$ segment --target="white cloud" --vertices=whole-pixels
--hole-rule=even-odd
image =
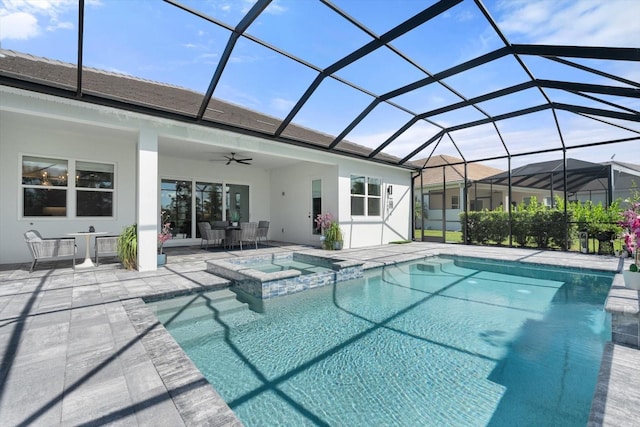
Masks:
[[[54,22],[50,25],[47,26],[46,30],[50,32],[57,31],[55,30],[62,29],[71,30],[75,28],[75,26],[73,22],[66,21],[64,22]]]
[[[252,55],[244,55],[238,54],[236,55],[232,55],[229,60],[229,62],[234,63],[252,63],[257,61],[260,59],[258,56]]]
[[[275,15],[280,15],[286,12],[287,10],[288,9],[276,0],[275,0],[265,9],[265,13],[269,13]]]
[[[275,98],[271,100],[270,104],[272,109],[283,112],[288,112],[292,109],[295,104],[294,100],[289,100],[281,98]]]
[[[74,19],[77,14],[77,0],[4,0],[0,5],[0,40],[17,39],[25,40],[37,37],[47,31],[67,30],[75,28],[75,24],[70,19]],[[100,5],[99,1],[87,1],[90,6]]]
[[[37,18],[29,13],[18,12],[0,16],[0,40],[12,39],[25,40],[35,37],[40,33]]]
[[[500,27],[512,42],[525,43],[600,46],[640,47],[640,1],[634,0],[532,0],[503,0],[498,5]]]

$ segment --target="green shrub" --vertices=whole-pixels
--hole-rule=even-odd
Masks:
[[[521,247],[527,246],[529,242],[530,236],[530,231],[532,227],[531,220],[531,216],[528,211],[521,209],[516,208],[516,210],[512,212],[512,223],[511,227],[512,233],[512,240],[516,243]]]
[[[621,213],[617,201],[609,207],[603,207],[602,204],[594,205],[589,201],[584,203],[576,202],[570,202],[567,206],[567,216],[565,221],[564,201],[557,196],[555,205],[552,209],[539,202],[533,196],[528,204],[520,203],[511,210],[511,225],[512,241],[520,247],[533,246],[540,248],[561,248],[570,247],[573,239],[577,238],[578,231],[587,230],[590,236],[610,240],[608,236],[617,234],[622,229],[616,224]],[[493,211],[486,210],[477,212],[460,213],[460,218],[462,223],[467,225],[467,243],[485,244],[490,241],[501,244],[509,237],[509,214],[500,207]]]
[[[124,228],[118,239],[117,250],[118,256],[126,269],[133,270],[137,268],[137,225],[134,224]]]
[[[323,244],[324,248],[328,250],[332,250],[336,249],[336,242],[340,248],[342,247],[343,237],[341,230],[338,223],[334,221],[329,226],[325,231],[325,238]]]
[[[498,244],[503,244],[501,243],[509,237],[509,216],[507,212],[500,210],[486,212],[482,221],[486,221],[486,226],[481,229],[486,229],[487,235],[487,239],[495,242]]]

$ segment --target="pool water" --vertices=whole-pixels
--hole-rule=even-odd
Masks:
[[[348,425],[447,426],[585,426],[588,417],[604,343],[610,339],[609,320],[602,307],[612,280],[612,274],[541,268],[520,268],[521,264],[480,262],[469,259],[429,258],[365,273],[365,277],[264,302],[267,310],[262,315],[247,309],[227,293],[207,293],[159,303],[154,307],[160,320],[246,426]]]
[[[275,260],[267,262],[246,265],[253,269],[267,273],[271,273],[279,271],[292,270],[296,270],[300,271],[302,275],[314,274],[316,273],[331,272],[332,269],[322,266],[290,259],[284,259],[280,260]]]

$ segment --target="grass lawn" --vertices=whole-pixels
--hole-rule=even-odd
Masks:
[[[445,240],[448,242],[462,243],[463,239],[462,238],[462,232],[456,231],[446,231],[445,236]],[[442,231],[440,230],[424,230],[424,237],[442,237]],[[415,230],[414,234],[417,239],[420,239],[420,230]]]
[[[445,236],[445,242],[463,243],[462,232],[456,231],[446,231]],[[442,237],[442,231],[440,230],[424,230],[424,237]],[[597,240],[593,239],[589,239],[589,253],[597,253],[599,244]],[[579,241],[575,238],[569,250],[577,252],[579,251]],[[614,241],[614,250],[622,250],[623,241],[619,239]],[[420,239],[420,234],[421,230],[415,230],[414,235],[416,239]],[[502,246],[508,246],[508,239],[502,242]],[[489,242],[490,245],[495,243]]]

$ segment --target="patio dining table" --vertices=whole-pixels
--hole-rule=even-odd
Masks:
[[[234,231],[239,230],[241,229],[239,225],[230,225],[225,228],[225,239],[224,244],[225,248],[230,248],[234,246],[237,241],[234,241]]]
[[[105,235],[109,233],[106,231],[97,232],[99,231],[89,231],[85,232],[83,231],[81,232],[67,233],[67,235],[75,237],[84,236],[86,245],[85,253],[85,257],[84,261],[80,264],[76,264],[74,268],[78,269],[95,267],[95,265],[91,259],[90,252],[90,242],[91,236]]]

